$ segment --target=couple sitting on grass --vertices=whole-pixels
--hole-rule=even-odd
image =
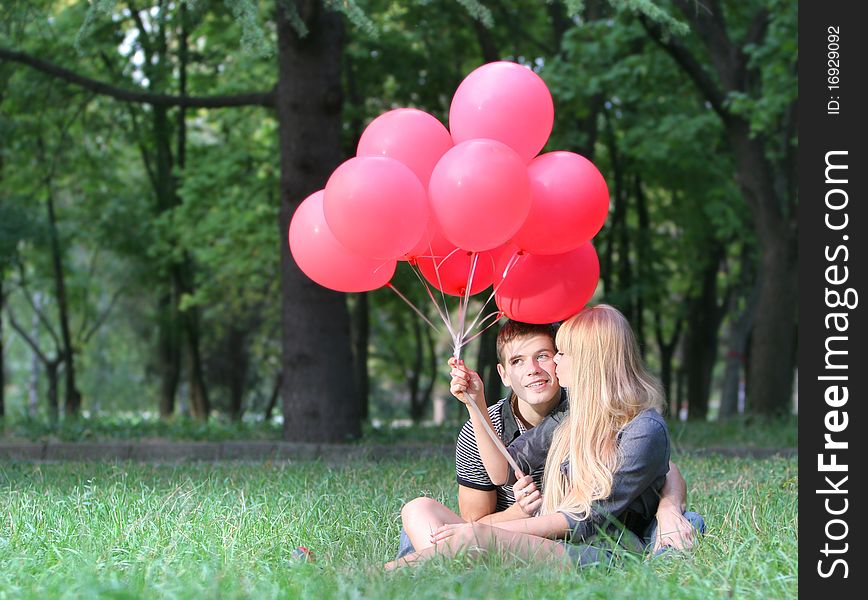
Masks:
[[[417,498],[403,507],[401,541],[398,557],[384,566],[389,570],[434,556],[483,551],[498,551],[529,560],[560,560],[585,565],[609,560],[615,547],[638,552],[653,548],[654,553],[692,547],[695,530],[705,530],[700,515],[685,512],[686,482],[671,461],[668,431],[660,412],[664,402],[661,384],[644,368],[631,328],[622,314],[606,304],[586,308],[560,326],[555,337],[553,327],[509,322],[502,327],[497,339],[498,372],[513,394],[487,409],[482,380],[460,360],[451,359],[451,393],[468,407],[470,418],[461,431],[456,446],[456,468],[460,516],[431,498]],[[521,471],[514,471],[486,431],[482,418],[497,432]]]

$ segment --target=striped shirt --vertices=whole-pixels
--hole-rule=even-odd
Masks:
[[[494,485],[488,475],[482,462],[476,442],[472,423],[468,420],[461,429],[456,444],[456,479],[459,484],[471,488],[486,491],[496,491],[497,498],[496,507],[497,512],[504,510],[516,502],[511,484],[500,486]],[[495,431],[507,447],[518,437],[527,430],[524,426],[514,415],[509,398],[505,398],[488,408],[488,413]],[[535,469],[531,474],[538,489],[542,490],[542,479],[544,464]],[[567,404],[562,394],[562,401],[550,414],[566,410]]]

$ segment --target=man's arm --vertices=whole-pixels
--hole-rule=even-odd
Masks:
[[[458,484],[458,495],[459,515],[466,521],[473,522],[488,516],[495,512],[497,499],[497,495],[495,490],[481,490]]]

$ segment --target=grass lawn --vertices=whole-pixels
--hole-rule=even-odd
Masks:
[[[335,466],[321,462],[148,465],[126,463],[0,464],[0,598],[499,598],[763,598],[797,597],[797,458],[748,459],[676,454],[675,459],[688,480],[690,507],[703,513],[710,528],[693,554],[649,561],[625,560],[613,567],[572,568],[521,564],[517,561],[490,556],[473,563],[470,559],[438,560],[413,569],[384,574],[380,566],[396,552],[401,504],[426,493],[456,508],[452,460],[447,457],[376,463],[362,459]],[[311,548],[318,559],[313,565],[293,561],[290,554],[298,544]]]

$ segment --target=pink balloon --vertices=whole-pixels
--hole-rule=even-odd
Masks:
[[[448,151],[437,164],[431,177],[428,190],[431,207],[445,237],[456,246],[471,251],[486,251],[501,245],[514,235],[522,225],[530,209],[530,186],[526,167],[521,158],[505,144],[489,139],[476,139],[460,143]]]
[[[452,139],[447,129],[437,118],[421,110],[410,108],[400,108],[381,114],[368,125],[362,134],[358,145],[357,156],[386,156],[398,160],[410,168],[422,182],[423,186],[427,186],[431,173],[440,157],[453,145]]]
[[[419,180],[407,166],[393,158],[364,156],[350,159],[337,167],[325,185],[324,210],[326,221],[338,241],[352,251],[371,258],[396,258],[404,255],[418,243],[426,228],[429,210],[425,191]]]
[[[414,259],[420,271],[431,285],[447,294],[464,297],[472,264],[473,253],[456,247],[445,239],[441,233],[432,238],[429,251]],[[491,285],[495,278],[495,256],[500,250],[499,249],[478,253],[472,280],[470,286],[470,295],[478,293]]]
[[[297,265],[310,279],[327,288],[342,292],[361,292],[379,288],[389,282],[396,269],[397,260],[380,260],[362,257],[352,253],[339,243],[326,224],[323,208],[324,192],[320,190],[307,198],[301,203],[293,215],[289,229],[288,236],[291,253]]]
[[[521,249],[534,254],[560,254],[577,247],[597,234],[606,220],[609,208],[609,195],[606,183],[599,171],[589,160],[573,152],[557,151],[538,156],[528,166],[531,188],[531,207],[527,219],[512,240]]]
[[[522,254],[498,289],[495,299],[497,305],[510,319],[530,323],[549,323],[566,319],[576,313],[591,299],[598,283],[600,270],[597,254],[589,241],[567,253],[556,255],[538,255]]]
[[[530,69],[512,62],[500,61],[485,64],[471,72],[462,82],[457,89],[451,103],[449,117],[449,129],[456,144],[473,138],[488,138],[498,140],[512,147],[527,164],[546,144],[553,127],[554,109],[552,97],[544,81]]]
[[[437,236],[442,238],[442,234],[440,231],[440,227],[436,220],[432,211],[429,214],[429,220],[425,231],[416,245],[398,260],[411,261],[421,256],[432,256],[431,246]]]

